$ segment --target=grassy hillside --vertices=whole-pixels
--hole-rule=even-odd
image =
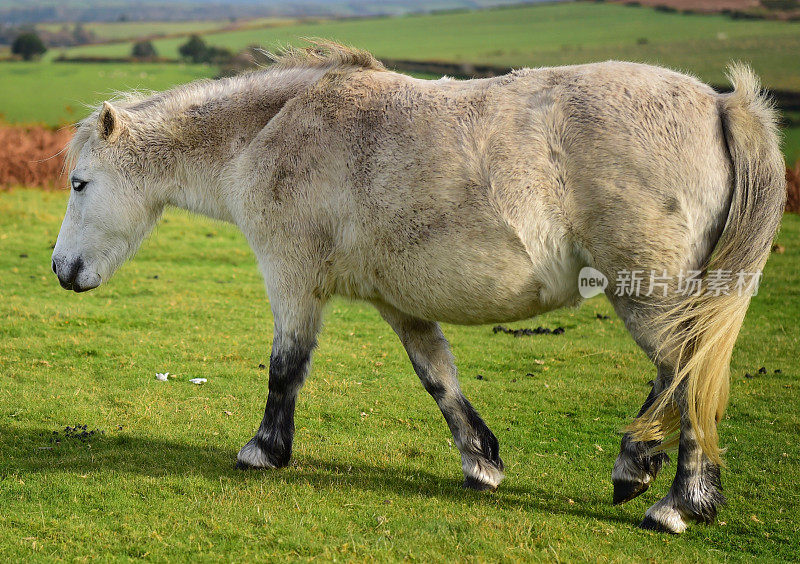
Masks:
[[[94,34],[98,40],[122,40],[161,35],[204,33],[226,27],[231,25],[228,20],[222,21],[197,21],[175,22],[90,22],[81,24],[84,29]],[[59,32],[65,24],[56,23],[37,24],[36,28],[52,32]],[[67,28],[71,30],[73,26],[68,24]]]
[[[175,22],[162,21],[89,22],[81,24],[84,29],[94,34],[96,39],[102,41],[124,42],[126,40],[137,40],[143,38],[162,36],[216,33],[228,31],[258,28],[262,29],[271,27],[297,24],[298,20],[289,18],[268,18],[264,17],[238,21],[222,20],[180,21]],[[73,29],[74,24],[50,23],[36,24],[36,30],[40,29],[56,33],[65,27],[69,30]],[[62,49],[56,48],[55,52],[60,53]],[[55,54],[51,53],[50,58]]]
[[[237,49],[253,44],[274,47],[304,36],[330,38],[371,50],[381,57],[459,61],[514,66],[536,66],[578,63],[616,58],[656,63],[690,71],[711,82],[722,83],[725,64],[732,59],[748,60],[769,86],[800,90],[800,22],[750,21],[735,20],[722,16],[685,15],[659,12],[651,9],[598,3],[564,3],[484,11],[374,19],[325,22],[209,35],[206,39],[212,44]],[[68,53],[122,56],[130,53],[130,44],[76,47]],[[177,56],[177,47],[184,39],[164,39],[154,44],[163,56]]]
[[[731,407],[720,428],[728,465],[722,476],[729,502],[714,527],[696,526],[680,538],[636,529],[646,508],[666,493],[675,465],[668,466],[649,492],[625,506],[611,507],[610,471],[618,449],[618,431],[640,407],[655,371],[603,299],[512,326],[564,326],[565,334],[518,338],[492,332],[491,327],[444,327],[458,361],[463,388],[499,438],[508,478],[494,495],[463,490],[459,457],[440,412],[418,381],[396,337],[370,306],[337,300],[330,305],[312,373],[299,399],[294,461],[289,468],[271,472],[240,472],[232,469],[238,448],[252,436],[263,412],[268,376],[257,365],[267,362],[272,331],[270,310],[253,258],[242,237],[231,227],[171,211],[144,249],[105,286],[81,296],[61,290],[50,269],[50,246],[58,231],[67,193],[0,192],[0,375],[0,559],[7,561],[102,559],[173,561],[397,560],[442,561],[695,561],[794,560],[800,537],[800,444],[798,366],[800,303],[800,217],[785,216],[781,239],[787,252],[772,256],[734,353]],[[84,439],[64,430],[77,424],[98,432]],[[175,374],[168,383],[154,380],[156,371]],[[202,387],[187,382],[198,375],[209,379]]]

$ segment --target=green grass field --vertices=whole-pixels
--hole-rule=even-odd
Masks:
[[[395,336],[368,305],[335,300],[329,307],[313,370],[299,400],[294,460],[289,468],[270,472],[234,471],[235,454],[260,422],[268,375],[257,367],[268,360],[272,317],[254,261],[241,236],[232,227],[171,211],[135,259],[99,290],[79,295],[62,291],[49,268],[50,255],[68,194],[21,190],[0,194],[0,508],[0,557],[3,561],[111,559],[173,561],[323,559],[451,561],[541,560],[688,561],[793,560],[800,540],[800,407],[797,358],[800,310],[800,217],[786,215],[780,238],[787,252],[772,256],[734,353],[731,406],[720,428],[728,465],[723,477],[728,503],[715,527],[696,526],[679,538],[636,529],[645,509],[666,492],[675,465],[667,467],[650,492],[622,507],[611,507],[610,475],[621,428],[638,409],[655,372],[603,298],[513,326],[564,326],[565,335],[518,338],[492,332],[490,327],[445,327],[458,362],[464,390],[499,437],[508,477],[494,495],[462,490],[460,460],[439,411],[418,382]],[[78,424],[103,431],[86,442],[63,435],[64,427]],[[157,382],[155,372],[176,374],[174,381]],[[208,377],[206,385],[193,386],[188,378]],[[764,365],[768,374],[745,379]]]
[[[9,87],[0,89],[0,116],[3,120],[14,123],[42,123],[50,125],[61,125],[77,121],[89,113],[87,104],[97,104],[113,96],[116,91],[139,90],[162,90],[199,78],[213,76],[215,69],[202,65],[134,63],[123,65],[97,64],[58,64],[42,62],[0,62],[0,83]]]

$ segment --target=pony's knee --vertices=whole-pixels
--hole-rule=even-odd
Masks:
[[[287,347],[274,347],[270,357],[269,376],[269,393],[283,398],[291,399],[297,394],[305,379],[311,362],[311,358],[314,345],[295,345]]]

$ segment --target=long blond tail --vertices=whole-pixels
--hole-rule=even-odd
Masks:
[[[719,96],[719,113],[734,171],[733,192],[727,221],[719,240],[704,268],[707,278],[710,271],[720,270],[735,274],[760,272],[769,256],[772,242],[781,220],[786,198],[785,168],[779,145],[776,113],[770,101],[760,90],[759,80],[747,65],[735,64],[728,67],[728,77],[735,89],[732,93]],[[734,291],[716,296],[706,291],[699,295],[690,297],[662,315],[658,321],[663,330],[661,336],[661,355],[677,359],[674,376],[670,384],[657,398],[648,410],[626,429],[636,441],[662,440],[674,436],[680,425],[680,418],[675,400],[680,388],[685,388],[686,415],[705,455],[716,464],[722,464],[716,425],[724,413],[729,395],[729,365],[732,351],[750,302],[750,293]]]

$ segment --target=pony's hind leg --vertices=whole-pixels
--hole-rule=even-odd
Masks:
[[[288,465],[291,455],[294,432],[294,417],[296,398],[310,368],[312,352],[316,344],[316,338],[321,322],[321,302],[313,298],[303,300],[274,300],[272,305],[275,319],[275,330],[269,368],[268,396],[262,421],[256,435],[238,452],[237,467],[241,469],[258,468],[279,468]]]
[[[646,491],[661,469],[663,464],[669,460],[665,452],[653,452],[661,443],[657,440],[641,442],[633,439],[630,433],[625,433],[621,442],[620,452],[615,462],[612,473],[613,493],[613,504],[617,505],[632,500]],[[652,383],[652,388],[638,415],[643,415],[663,388],[663,380],[661,370],[659,375]]]
[[[637,418],[637,422],[647,421],[645,414],[653,403],[665,400],[664,394],[671,393],[670,404],[674,410],[662,414],[661,427],[656,430],[656,435],[668,434],[673,426],[668,420],[672,420],[678,425],[679,437],[676,475],[668,494],[648,510],[640,526],[646,529],[675,533],[683,532],[690,521],[710,522],[714,520],[718,506],[725,501],[721,491],[719,466],[715,464],[703,453],[689,419],[685,385],[672,386],[676,372],[674,368],[681,361],[678,345],[662,346],[663,335],[660,331],[658,309],[636,301],[613,297],[612,302],[635,340],[656,364],[658,372],[653,389]],[[652,446],[658,446],[658,441],[636,442],[629,433],[625,435],[612,475],[614,486],[614,501],[624,502],[644,492],[667,457],[662,453],[648,456]]]
[[[653,452],[660,444],[661,440],[635,440],[630,432],[623,434],[619,453],[615,461],[612,472],[613,494],[613,504],[617,505],[631,500],[647,491],[664,464],[670,459],[664,452]],[[659,348],[658,338],[653,323],[658,310],[632,297],[613,294],[608,296],[617,313],[636,342],[654,363],[657,368],[656,376],[652,383],[652,387],[636,418],[642,417],[668,385],[673,372],[671,368],[657,359]]]
[[[718,507],[725,503],[720,478],[720,467],[709,460],[702,450],[686,414],[685,401],[681,401],[681,423],[676,476],[667,495],[648,509],[640,526],[645,529],[654,530],[676,534],[684,531],[690,521],[700,522],[710,524],[715,520]]]
[[[457,372],[448,343],[437,323],[423,320],[403,314],[394,308],[382,304],[377,306],[381,314],[398,335],[407,352],[414,369],[425,388],[437,403],[452,433],[456,445],[460,452],[465,479],[464,486],[479,490],[495,490],[503,478],[503,463],[500,457],[498,440],[462,393],[457,378]]]

